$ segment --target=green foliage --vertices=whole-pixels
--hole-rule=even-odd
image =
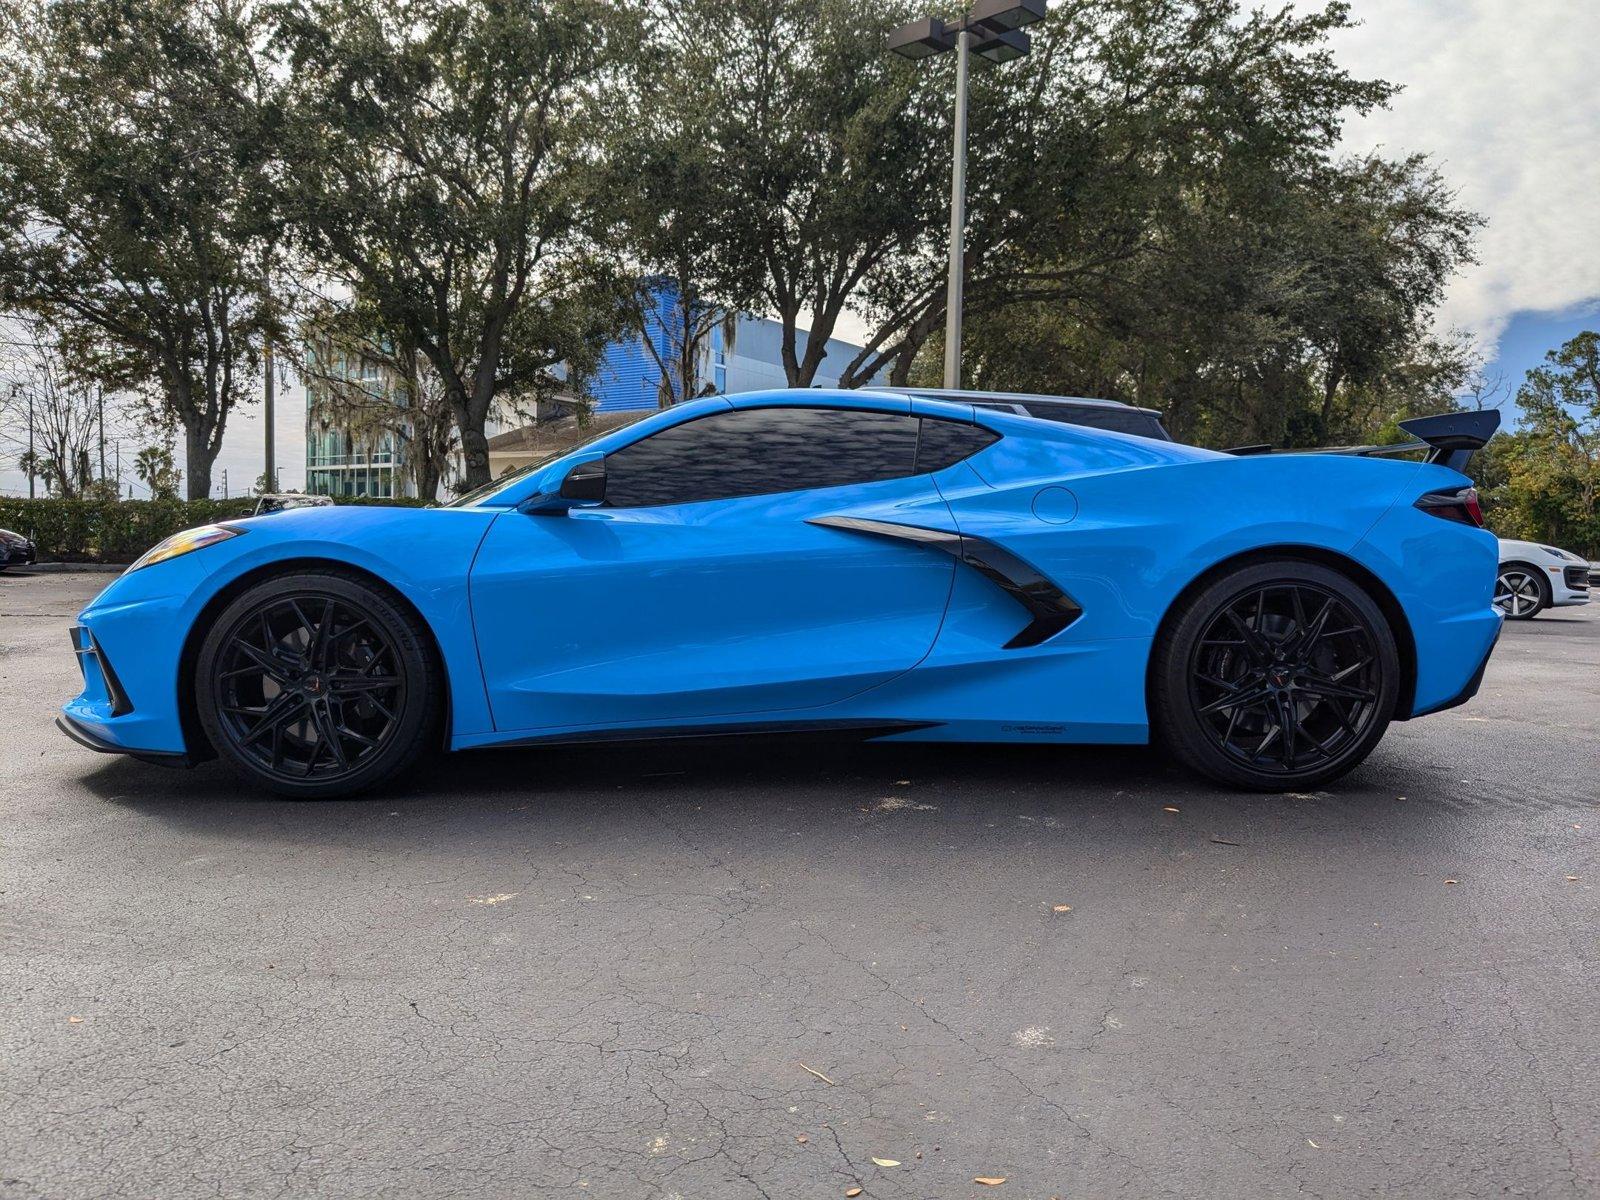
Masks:
[[[1478,470],[1478,481],[1484,492],[1491,527],[1502,536],[1544,542],[1600,560],[1600,333],[1585,331],[1546,355],[1545,364],[1530,371],[1515,398],[1524,418],[1519,428],[1494,438]]]
[[[1110,0],[1052,14],[1036,56],[1017,64],[1026,81],[974,100],[974,138],[1003,186],[975,202],[965,349],[969,378],[982,386],[1105,396],[1161,409],[1176,437],[1217,445],[1263,442],[1310,445],[1366,440],[1388,420],[1449,406],[1471,363],[1459,341],[1430,335],[1431,316],[1451,275],[1469,256],[1478,218],[1462,209],[1426,159],[1333,158],[1341,121],[1387,100],[1390,85],[1351,78],[1328,54],[1327,36],[1348,24],[1347,8],[1243,12],[1234,0],[1158,5]]]
[[[42,561],[129,563],[158,542],[173,533],[202,524],[251,516],[255,501],[249,497],[230,500],[191,500],[109,501],[0,498],[0,527],[11,529],[35,540]],[[398,507],[422,507],[424,502],[412,500],[351,500],[335,502]]]
[[[142,448],[135,457],[134,468],[136,476],[150,490],[152,499],[157,501],[176,500],[182,475],[175,467],[172,452],[169,447],[157,445]]]
[[[293,0],[278,7],[277,31],[291,79],[290,176],[296,236],[304,249],[359,296],[383,330],[401,334],[434,365],[458,427],[469,486],[489,481],[485,421],[495,400],[555,391],[557,363],[580,380],[621,325],[621,298],[584,240],[606,202],[594,159],[602,120],[637,26],[628,8],[599,0]]]
[[[77,366],[108,387],[137,390],[184,430],[189,494],[205,497],[229,410],[246,398],[263,332],[276,324],[261,287],[276,229],[270,174],[276,118],[268,77],[258,69],[251,4],[186,0],[0,0],[0,213],[0,306],[41,316],[75,343]]]

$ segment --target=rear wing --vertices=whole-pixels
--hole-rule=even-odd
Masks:
[[[1325,453],[1364,456],[1388,456],[1426,450],[1425,461],[1463,472],[1473,453],[1484,446],[1498,429],[1501,419],[1500,411],[1491,409],[1450,413],[1414,418],[1399,422],[1399,427],[1412,436],[1413,440],[1396,444],[1317,448],[1305,450],[1283,451],[1291,453]],[[1270,445],[1251,445],[1233,448],[1224,452],[1238,456],[1245,456],[1280,452]]]

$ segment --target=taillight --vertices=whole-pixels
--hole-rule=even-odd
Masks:
[[[1415,507],[1432,515],[1480,528],[1485,524],[1476,488],[1471,487],[1425,493],[1415,501]]]

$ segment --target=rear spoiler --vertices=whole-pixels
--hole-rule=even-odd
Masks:
[[[1426,450],[1425,460],[1462,473],[1475,450],[1482,448],[1499,428],[1501,413],[1493,409],[1451,413],[1414,418],[1399,422],[1399,427],[1411,435],[1414,440],[1395,444],[1316,448],[1305,450],[1284,451],[1291,453],[1326,453],[1365,456],[1386,456]],[[1250,456],[1278,452],[1274,446],[1265,444],[1235,447],[1224,452],[1237,456]]]

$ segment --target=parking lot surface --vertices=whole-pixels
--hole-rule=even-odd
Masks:
[[[1394,727],[1367,765],[1328,791],[1283,797],[1234,794],[1203,785],[1149,751],[725,741],[469,754],[434,760],[397,790],[354,802],[294,803],[245,792],[216,764],[179,772],[89,753],[52,728],[53,709],[79,687],[66,627],[107,576],[0,574],[0,1107],[0,1197],[772,1197],[962,1197],[1593,1196],[1600,1192],[1600,937],[1600,611],[1563,610],[1506,629],[1481,695],[1467,707]]]

